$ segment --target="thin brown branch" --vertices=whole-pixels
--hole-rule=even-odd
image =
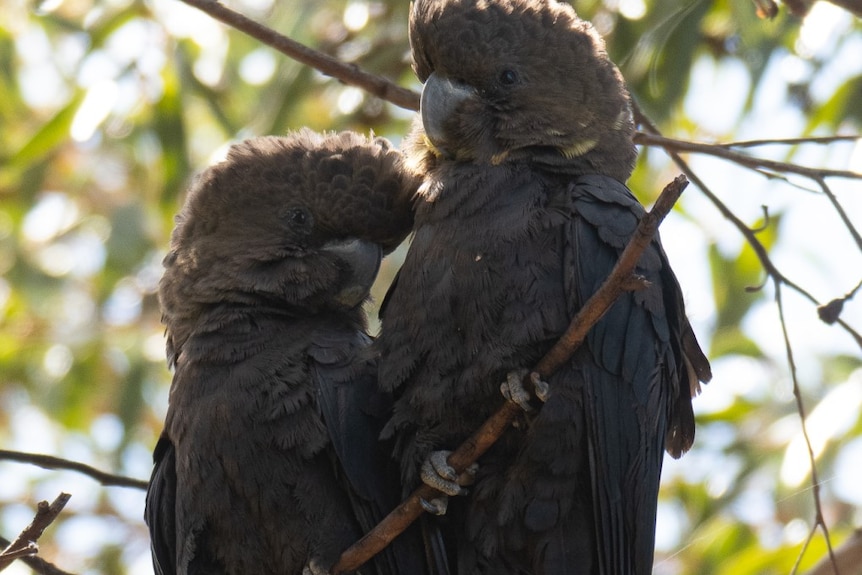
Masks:
[[[0,555],[0,571],[2,571],[16,559],[20,557],[22,552],[27,555],[34,555],[38,550],[36,543],[46,528],[54,521],[65,506],[71,496],[70,494],[62,493],[50,504],[45,500],[38,503],[36,515],[33,520],[18,536],[14,541],[10,543]]]
[[[847,142],[862,139],[862,135],[843,135],[793,138],[747,140],[713,144],[716,146],[727,148],[742,148],[775,145],[787,145],[792,146],[806,144],[810,144],[827,145],[839,142]]]
[[[406,109],[419,110],[419,95],[414,91],[400,87],[383,77],[366,72],[353,65],[346,64],[331,56],[310,48],[226,7],[215,0],[182,0],[186,3],[197,8],[218,20],[252,37],[301,63],[312,67],[324,74],[337,79],[346,84],[360,88],[373,95]]]
[[[852,171],[821,168],[811,168],[790,163],[754,157],[746,154],[729,149],[723,145],[700,143],[665,137],[655,133],[639,132],[634,136],[635,143],[660,147],[677,152],[693,152],[722,158],[752,169],[763,168],[778,172],[798,174],[814,179],[828,177],[838,177],[854,179],[862,179],[862,173]]]
[[[105,486],[113,486],[126,487],[146,490],[148,485],[146,481],[104,472],[85,464],[48,455],[5,450],[0,450],[0,460],[6,460],[35,465],[45,469],[74,471],[89,476]]]
[[[792,384],[798,414],[800,418],[802,432],[808,454],[811,473],[812,490],[815,507],[815,527],[819,527],[823,531],[825,540],[834,571],[834,575],[841,575],[832,546],[828,528],[823,515],[820,493],[820,485],[816,463],[816,459],[807,428],[805,410],[798,379],[796,366],[793,351],[788,332],[781,293],[781,282],[774,278],[775,298],[779,313],[779,317]]]
[[[587,332],[604,314],[621,294],[633,287],[631,280],[636,263],[654,235],[661,222],[673,206],[688,183],[684,176],[679,176],[665,188],[650,212],[643,217],[635,233],[624,250],[608,278],[579,311],[560,340],[536,366],[534,371],[544,378],[549,376],[570,357],[583,340]],[[432,499],[439,493],[425,484],[417,489],[401,504],[360,540],[344,552],[332,570],[334,575],[357,569],[386,546],[423,513],[421,501]],[[490,448],[502,435],[522,409],[512,402],[507,402],[449,456],[448,463],[460,474]]]
[[[816,534],[818,525],[814,524],[809,530],[808,534],[804,542],[791,570],[790,575],[797,575],[802,560],[809,546],[813,539]]]
[[[841,204],[840,204],[823,177],[814,177],[813,179],[818,183],[824,195],[826,195],[830,202],[833,206],[842,221],[854,239],[859,249],[862,250],[862,237],[859,232],[855,227]]]

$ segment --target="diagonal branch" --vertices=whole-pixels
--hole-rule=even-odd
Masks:
[[[650,212],[645,214],[608,278],[578,312],[557,344],[541,359],[533,370],[543,378],[548,377],[566,361],[583,341],[588,331],[604,314],[621,294],[633,288],[633,271],[638,260],[652,239],[661,222],[673,206],[688,183],[684,176],[679,176],[666,186]],[[415,490],[409,497],[360,540],[344,552],[331,571],[335,575],[355,570],[384,548],[423,513],[422,500],[430,500],[439,494],[426,484]],[[502,435],[522,409],[512,402],[507,402],[448,457],[448,464],[460,474],[490,448]]]
[[[103,485],[125,487],[147,490],[148,482],[146,481],[109,473],[97,469],[82,463],[48,455],[5,450],[0,450],[0,460],[6,460],[35,465],[45,469],[58,470],[69,470],[84,474],[94,479]]]
[[[197,8],[218,20],[242,32],[279,51],[289,57],[301,63],[312,67],[324,74],[337,79],[346,84],[360,88],[382,99],[407,109],[419,110],[419,95],[414,91],[400,87],[383,77],[366,72],[356,66],[347,64],[331,56],[310,48],[226,7],[215,0],[182,0],[186,3]]]

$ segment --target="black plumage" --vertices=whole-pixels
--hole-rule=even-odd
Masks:
[[[406,487],[417,485],[420,466],[433,449],[453,449],[501,404],[499,386],[510,372],[533,366],[558,339],[574,314],[606,278],[645,210],[624,185],[635,163],[629,95],[598,34],[567,5],[550,0],[414,0],[409,32],[416,73],[424,83],[420,118],[411,137],[410,164],[424,176],[416,211],[413,241],[401,271],[384,304],[378,342],[380,387],[397,395],[394,412],[383,433],[394,440]],[[657,236],[635,270],[651,282],[648,289],[622,295],[571,360],[549,379],[550,396],[538,412],[525,414],[483,458],[469,496],[452,498],[443,523],[461,574],[646,574],[651,572],[658,488],[664,449],[677,458],[690,447],[695,431],[690,398],[711,372],[686,319],[680,289]]]
[[[175,368],[165,429],[155,451],[155,465],[147,497],[146,518],[151,534],[155,570],[161,574],[318,574],[329,568],[343,551],[397,504],[400,493],[397,472],[376,440],[390,404],[376,389],[375,364],[368,359],[365,315],[362,308],[384,252],[393,249],[408,233],[412,221],[411,202],[417,182],[403,170],[401,155],[382,139],[370,140],[350,132],[325,136],[304,130],[286,137],[255,138],[233,146],[224,161],[205,171],[192,186],[173,233],[159,292],[167,334],[168,362]],[[371,574],[424,573],[422,542],[409,533],[360,571]]]

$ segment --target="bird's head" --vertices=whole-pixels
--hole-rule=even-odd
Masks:
[[[382,255],[394,249],[408,234],[412,225],[412,201],[418,182],[402,168],[402,155],[381,138],[371,140],[350,131],[326,136],[305,130],[287,136],[254,138],[232,146],[225,160],[202,173],[191,188],[181,213],[177,217],[159,293],[166,321],[191,310],[223,304],[281,306],[310,314],[322,309],[351,309],[363,302],[375,278]]]
[[[570,5],[552,0],[413,0],[410,19],[410,39],[415,72],[424,85],[421,103],[421,116],[425,143],[436,156],[450,160],[497,164],[508,161],[529,160],[577,172],[606,174],[626,181],[634,165],[633,126],[629,96],[619,72],[608,57],[602,40],[590,24],[578,18]]]

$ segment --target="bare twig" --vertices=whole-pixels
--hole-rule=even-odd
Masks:
[[[346,64],[335,58],[316,50],[310,48],[226,7],[215,0],[182,0],[186,3],[197,8],[218,20],[242,32],[279,51],[297,61],[312,67],[324,74],[337,79],[346,84],[360,88],[382,99],[407,109],[419,110],[419,95],[414,91],[400,87],[387,79],[364,71],[353,65]]]
[[[0,555],[0,572],[16,559],[25,555],[34,555],[38,550],[36,543],[46,528],[54,521],[65,506],[71,496],[62,492],[50,505],[46,500],[38,503],[36,515],[33,520]]]
[[[649,132],[638,132],[634,138],[636,143],[646,145],[656,146],[677,152],[694,152],[726,159],[743,166],[757,169],[764,168],[778,172],[798,174],[814,179],[828,177],[838,177],[854,179],[862,179],[862,173],[852,171],[821,168],[811,168],[790,163],[754,157],[746,154],[728,149],[725,145],[699,143],[665,137],[651,131]]]
[[[646,213],[608,278],[578,312],[560,340],[536,366],[534,371],[544,378],[548,377],[565,362],[582,342],[587,332],[604,314],[622,293],[633,288],[632,276],[635,265],[653,237],[659,225],[670,210],[688,183],[684,176],[679,176],[665,188],[650,212]],[[356,569],[385,547],[423,513],[421,500],[433,499],[439,493],[426,484],[417,489],[401,504],[360,540],[344,552],[332,570],[335,575]],[[448,457],[448,464],[460,474],[490,448],[502,435],[522,409],[512,402],[507,402]]]
[[[801,394],[793,351],[788,332],[781,293],[781,283],[777,278],[773,278],[775,293],[775,298],[779,313],[779,317],[793,388],[793,393],[801,423],[801,427],[808,454],[811,473],[812,490],[815,506],[815,528],[818,527],[823,531],[830,559],[834,568],[834,575],[841,575],[833,550],[829,533],[828,527],[823,516],[820,494],[820,485],[816,463],[816,459],[807,429],[804,405]],[[797,560],[794,573],[799,564]]]
[[[147,481],[127,477],[104,472],[85,464],[48,455],[5,450],[0,450],[0,460],[6,460],[35,465],[45,469],[74,471],[89,476],[105,486],[115,486],[141,489],[146,490],[148,485]]]
[[[839,202],[834,194],[826,183],[825,178],[821,176],[811,177],[816,182],[818,183],[824,195],[826,195],[856,243],[858,248],[862,251],[862,237]]]
[[[775,145],[787,145],[791,146],[805,144],[813,144],[828,145],[833,143],[854,141],[862,139],[862,135],[843,135],[793,138],[747,140],[713,144],[716,146],[727,148],[742,148]]]

